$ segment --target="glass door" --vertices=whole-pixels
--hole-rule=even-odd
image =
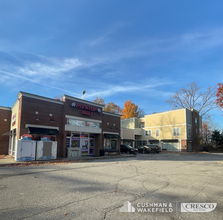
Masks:
[[[89,155],[94,155],[94,148],[95,142],[94,138],[91,138],[90,136],[89,143]]]
[[[80,140],[81,154],[84,155],[88,155],[89,143],[88,138],[88,134],[81,134],[80,136]]]

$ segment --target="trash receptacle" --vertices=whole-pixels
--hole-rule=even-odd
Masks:
[[[104,156],[105,154],[105,153],[104,149],[100,149],[100,156]]]

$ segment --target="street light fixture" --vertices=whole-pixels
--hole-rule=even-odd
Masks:
[[[84,99],[84,94],[86,93],[85,89],[82,94],[82,99]]]

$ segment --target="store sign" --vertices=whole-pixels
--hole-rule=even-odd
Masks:
[[[15,126],[16,122],[16,114],[14,114],[12,118],[12,127]]]
[[[74,102],[70,105],[74,108],[78,108],[83,110],[82,111],[81,113],[84,115],[89,115],[89,116],[93,115],[93,112],[98,112],[99,116],[100,115],[101,109],[99,108],[90,107],[85,105],[77,104]]]

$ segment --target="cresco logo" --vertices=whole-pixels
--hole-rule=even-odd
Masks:
[[[181,203],[181,212],[209,212],[213,211],[216,208],[217,204],[218,203]]]

